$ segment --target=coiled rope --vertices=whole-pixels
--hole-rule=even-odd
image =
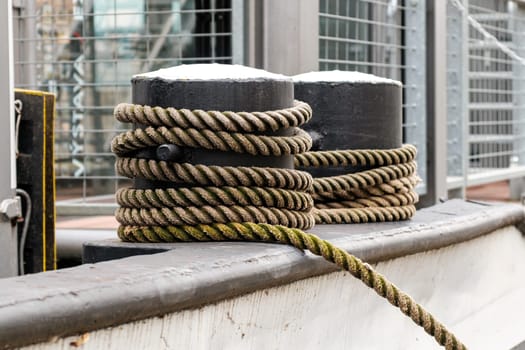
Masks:
[[[370,266],[359,259],[313,234],[305,232],[317,222],[362,222],[406,219],[413,215],[417,194],[411,190],[417,181],[414,146],[406,146],[399,150],[385,151],[305,152],[311,147],[311,138],[297,127],[311,119],[312,111],[306,103],[295,102],[294,107],[278,111],[241,113],[166,108],[121,104],[115,108],[115,116],[120,122],[144,124],[146,129],[138,129],[118,135],[112,142],[112,149],[118,156],[116,167],[118,173],[127,177],[169,182],[182,187],[147,189],[122,189],[117,192],[117,201],[121,207],[117,210],[116,217],[120,224],[118,235],[123,241],[134,242],[239,241],[277,242],[287,244],[323,257],[351,274],[399,309],[447,349],[467,349],[461,342],[426,310]],[[326,166],[341,165],[380,166],[360,173],[313,180],[307,172],[288,169],[198,165],[138,158],[136,153],[142,149],[157,146],[166,143],[171,143],[185,147],[194,147],[261,155],[295,154],[296,166]],[[274,132],[284,128],[293,128],[292,136],[266,136],[256,134],[260,132]]]
[[[418,200],[418,195],[413,188],[417,183],[416,167],[415,158],[418,150],[412,145],[405,145],[401,148],[386,150],[349,150],[306,152],[295,156],[295,166],[300,168],[317,167],[338,167],[352,166],[366,167],[367,170],[338,176],[319,178],[314,179],[313,185],[315,206],[313,213],[317,224],[336,224],[377,222],[405,220],[411,218],[416,210],[414,205]]]

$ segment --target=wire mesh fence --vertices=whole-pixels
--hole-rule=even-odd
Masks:
[[[426,88],[425,39],[425,9],[424,2],[414,2],[409,6],[402,1],[384,0],[320,0],[319,27],[319,70],[354,70],[402,81],[404,85],[403,113],[404,117],[403,132],[405,142],[412,143],[418,147],[418,171],[423,180],[418,191],[425,193],[426,169],[426,99],[425,92]]]
[[[57,193],[58,200],[72,199],[77,202],[87,203],[94,200],[113,201],[112,194],[127,181],[115,174],[114,167],[115,158],[110,151],[110,142],[113,136],[123,128],[112,116],[113,107],[118,103],[130,101],[130,79],[133,74],[185,63],[232,63],[232,6],[230,0],[31,0],[15,9],[14,25],[15,29],[15,79],[17,87],[50,91],[57,95],[57,105],[55,129]]]
[[[518,103],[519,95],[524,93],[520,90],[520,82],[524,78],[515,74],[515,63],[511,58],[492,43],[487,41],[476,29],[471,28],[469,32],[469,149],[469,173],[486,171],[491,169],[508,168],[520,155],[519,138],[524,137],[519,134],[519,129],[516,124],[523,120],[523,106]],[[492,8],[470,4],[469,9],[470,15],[479,22],[500,42],[511,48],[516,48],[516,44],[524,34],[515,30],[513,25],[515,21],[525,21],[516,17],[506,7],[504,2],[495,2]]]
[[[449,75],[449,88],[465,91],[462,100],[449,95],[449,104],[459,105],[457,109],[449,111],[449,175],[465,177],[464,183],[472,185],[490,182],[524,175],[525,155],[524,151],[525,91],[524,87],[525,67],[504,51],[511,50],[519,56],[524,56],[523,44],[525,37],[525,11],[513,1],[479,0],[471,1],[463,8],[456,6],[449,6],[449,15],[465,23],[463,33],[451,22],[449,26],[449,47],[454,35],[460,39],[454,54],[465,57],[463,70],[457,74],[465,76],[451,80]],[[449,73],[453,71],[458,72],[457,61],[449,62]],[[459,165],[458,161],[465,162],[463,166]],[[464,129],[459,132],[451,128]]]
[[[15,75],[17,87],[46,90],[57,94],[57,117],[55,126],[57,193],[59,201],[71,200],[77,203],[113,201],[111,194],[127,183],[126,179],[116,176],[113,166],[115,158],[110,151],[110,139],[124,127],[113,120],[112,111],[117,102],[130,101],[130,77],[137,73],[185,63],[233,63],[235,38],[234,17],[236,0],[34,0],[15,3]],[[491,180],[495,170],[500,178],[511,173],[525,175],[525,133],[524,114],[525,107],[524,66],[500,49],[502,44],[524,57],[525,10],[513,1],[471,0],[465,15],[452,6],[448,1],[448,167],[450,176]],[[404,142],[415,144],[419,150],[418,171],[424,181],[419,191],[425,193],[426,171],[426,22],[425,1],[371,0],[319,0],[319,70],[355,70],[403,81]],[[498,40],[498,44],[465,23],[467,13]]]

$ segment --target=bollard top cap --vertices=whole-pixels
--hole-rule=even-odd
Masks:
[[[221,64],[213,63],[211,64],[197,64],[181,65],[150,72],[134,75],[133,78],[155,78],[169,80],[197,80],[201,81],[220,80],[244,81],[249,80],[270,80],[291,81],[291,78],[280,74],[271,73],[264,70],[238,65]]]
[[[345,71],[334,70],[330,71],[314,72],[305,73],[293,76],[292,78],[294,82],[316,83],[316,82],[339,83],[349,83],[353,84],[357,83],[380,84],[390,84],[399,86],[403,86],[401,82],[396,80],[385,78],[370,74],[354,71]]]

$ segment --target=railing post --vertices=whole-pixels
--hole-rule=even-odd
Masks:
[[[419,186],[418,192],[424,195],[427,191],[427,162],[426,157],[427,153],[426,118],[427,99],[426,92],[426,76],[427,72],[426,57],[425,16],[426,2],[421,0],[407,1],[407,7],[404,13],[406,26],[405,35],[406,46],[405,57],[406,66],[405,73],[405,99],[404,142],[414,144],[418,149],[418,155],[417,159],[418,167],[418,173],[423,181]]]
[[[290,75],[318,70],[319,34],[319,0],[265,0],[263,8],[263,23],[262,34],[263,48],[262,52],[263,60],[263,68],[272,72]]]
[[[14,124],[14,82],[13,59],[13,34],[12,15],[13,5],[12,0],[0,1],[0,77],[2,77],[2,82],[0,85],[0,105],[3,109],[0,121],[0,139],[4,142],[0,154],[0,164],[2,164],[2,171],[0,171],[0,210],[14,200],[14,192],[16,188],[16,178]],[[17,274],[17,241],[16,224],[4,214],[0,214],[0,277],[12,276]]]
[[[232,0],[232,63],[237,64],[244,65],[245,63],[245,15],[248,11],[245,11],[245,0]]]
[[[421,197],[421,206],[427,206],[435,204],[442,198],[447,198],[447,150],[446,143],[447,137],[446,114],[446,99],[447,95],[446,86],[446,35],[447,27],[446,8],[447,2],[440,0],[427,0],[426,18],[427,66],[428,67],[426,76],[427,86],[427,120],[426,124],[427,140],[427,194]]]
[[[525,69],[524,64],[513,59],[512,64],[513,77],[512,84],[513,92],[512,97],[513,101],[513,130],[514,142],[513,146],[514,150],[513,155],[510,165],[525,166]],[[517,54],[521,57],[525,57],[525,48],[523,44],[525,41],[525,7],[509,0],[508,4],[509,18],[509,28],[512,34],[512,41]],[[514,199],[520,199],[525,188],[525,177],[512,178],[509,183],[510,197]]]
[[[469,155],[468,140],[469,96],[468,91],[469,87],[468,74],[469,68],[468,53],[468,23],[465,15],[447,0],[447,100],[447,162],[448,166],[447,179],[447,185],[449,197],[454,198],[464,198],[467,184]],[[462,0],[463,7],[468,8],[468,0]]]

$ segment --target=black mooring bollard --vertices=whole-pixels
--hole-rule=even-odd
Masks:
[[[400,82],[371,75],[357,72],[332,71],[328,72],[313,72],[294,76],[294,90],[295,98],[308,103],[313,109],[313,119],[303,127],[312,136],[313,142],[312,151],[340,150],[345,149],[384,149],[397,148],[402,145],[402,87]],[[339,175],[364,169],[352,168],[341,169],[329,168],[318,168],[308,170],[315,177]]]
[[[292,78],[256,69],[242,66],[215,64],[195,64],[178,66],[147,73],[135,75],[132,80],[132,103],[153,106],[209,110],[242,112],[277,110],[292,107],[294,98]],[[293,168],[293,156],[271,157],[199,149],[176,147],[172,145],[163,145],[153,150],[139,153],[139,157],[196,164],[230,166],[249,166]],[[173,185],[149,180],[135,179],[135,187],[140,188],[164,187]],[[291,135],[287,129],[274,133],[265,133],[265,135]]]

